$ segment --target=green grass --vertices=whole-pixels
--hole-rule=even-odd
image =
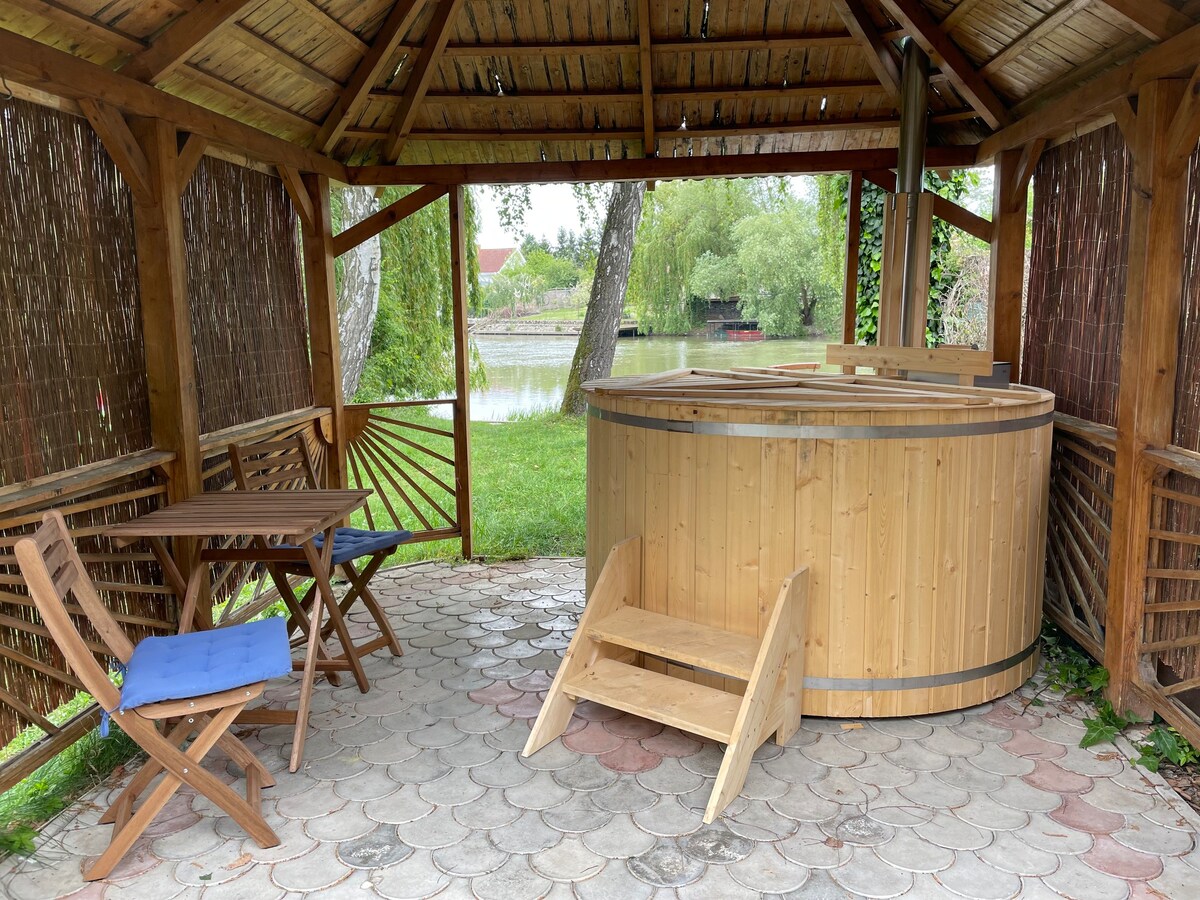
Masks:
[[[556,321],[560,320],[581,321],[585,318],[586,306],[547,310],[531,315],[521,317],[518,321]]]
[[[586,421],[543,412],[503,423],[471,423],[471,444],[474,553],[494,560],[537,556],[580,555],[584,554]],[[6,850],[28,851],[32,832],[138,751],[134,743],[114,725],[107,740],[93,731],[0,797],[0,855]],[[460,545],[457,540],[404,545],[385,565],[398,565],[421,560],[459,557]],[[41,737],[39,729],[29,729],[0,751],[0,762],[17,754]],[[82,693],[48,717],[61,725],[87,706],[91,699]],[[418,408],[404,413],[407,421],[444,429],[449,424]],[[449,439],[421,434],[412,436],[449,456]],[[415,526],[395,492],[388,487],[389,498],[410,529]],[[386,517],[386,510],[378,497],[371,502],[377,516]],[[419,452],[405,448],[412,457],[423,457]],[[381,518],[375,519],[378,527],[389,527]],[[428,514],[427,503],[418,506]]]

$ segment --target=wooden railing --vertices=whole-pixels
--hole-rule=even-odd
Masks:
[[[1116,442],[1115,429],[1057,413],[1053,441],[1047,549],[1046,608],[1066,632],[1099,660],[1103,660],[1104,632],[1111,531]]]
[[[82,686],[69,671],[26,592],[12,551],[17,540],[36,528],[44,511],[53,508],[62,512],[99,591],[115,617],[135,640],[148,635],[174,632],[178,617],[178,603],[169,587],[164,587],[157,563],[145,548],[116,548],[101,535],[106,527],[153,510],[165,502],[167,489],[163,469],[174,460],[174,453],[149,450],[0,488],[0,712],[4,725],[0,746],[8,743],[16,728],[36,727],[42,734],[26,750],[0,765],[0,792],[6,790],[86,733],[98,719],[98,709],[93,703],[66,722],[51,721],[55,711],[82,691]],[[90,644],[97,653],[106,653],[99,644]]]
[[[375,492],[360,518],[366,528],[412,530],[414,542],[459,538],[464,544],[463,555],[469,555],[469,484],[465,474],[465,422],[461,421],[455,399],[353,404],[346,406],[347,438],[347,469],[350,485]],[[436,412],[445,411],[450,419],[438,418]]]

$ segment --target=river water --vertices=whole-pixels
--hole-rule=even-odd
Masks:
[[[471,397],[471,419],[484,421],[502,421],[516,414],[556,409],[560,404],[576,344],[575,336],[532,336],[480,335],[474,337],[486,369],[488,384],[486,389],[473,391]],[[784,339],[755,342],[734,342],[694,337],[648,337],[619,339],[613,369],[613,375],[642,374],[684,368],[707,368],[722,369],[734,366],[761,366],[788,362],[823,361],[826,339]]]

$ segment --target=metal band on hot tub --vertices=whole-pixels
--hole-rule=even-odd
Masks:
[[[860,678],[805,676],[803,686],[806,690],[870,692],[914,690],[949,686],[968,682],[998,674],[1022,663],[1036,651],[1040,640],[1036,639],[1024,649],[1002,660],[961,671],[918,676]],[[720,673],[646,653],[645,656],[654,658],[678,667],[720,677]]]
[[[617,412],[589,405],[589,416],[616,424],[655,430],[703,435],[767,438],[833,440],[856,440],[935,438],[1003,434],[1047,426],[1053,424],[1053,412],[1016,419],[960,423],[909,425],[836,426],[735,423],[662,419]]]

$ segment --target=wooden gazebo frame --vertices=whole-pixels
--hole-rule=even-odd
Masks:
[[[1097,514],[1112,543],[1097,629],[1065,613],[1059,618],[1110,667],[1113,704],[1155,708],[1200,744],[1200,720],[1146,671],[1142,633],[1148,580],[1154,486],[1162,464],[1196,477],[1200,463],[1171,445],[1179,335],[1188,161],[1200,135],[1199,5],[1152,0],[1065,0],[1048,13],[1030,3],[986,4],[973,0],[747,0],[679,4],[457,0],[173,0],[165,3],[0,0],[0,90],[26,101],[86,117],[122,174],[132,196],[152,446],[142,454],[0,487],[0,528],[17,528],[40,508],[133,473],[161,470],[161,499],[171,503],[203,490],[221,442],[311,428],[321,444],[327,482],[346,483],[358,459],[346,446],[377,411],[348,409],[341,392],[334,272],[335,257],[442,197],[449,195],[457,370],[454,418],[450,525],[426,528],[429,537],[459,537],[470,555],[464,187],[473,184],[677,179],[851,171],[847,304],[853,310],[857,261],[857,197],[864,179],[895,190],[899,40],[911,37],[934,61],[926,165],[937,168],[995,164],[994,213],[989,221],[938,197],[933,214],[991,243],[990,348],[1020,381],[1027,187],[1045,149],[1115,121],[1132,151],[1134,173],[1118,428],[1093,439],[1111,444],[1111,456],[1092,455],[1112,468],[1111,511]],[[206,154],[280,177],[300,221],[313,407],[208,433],[201,432],[180,197]],[[334,235],[330,209],[330,184],[422,186],[363,222]],[[91,726],[88,718],[57,727],[9,686],[0,698],[20,721],[50,730],[53,736],[0,772],[0,788],[9,785]]]

